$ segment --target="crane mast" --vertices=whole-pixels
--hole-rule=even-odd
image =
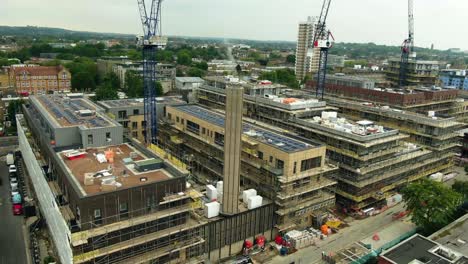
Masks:
[[[328,54],[328,50],[332,47],[333,43],[333,35],[326,28],[326,20],[328,16],[329,8],[332,0],[324,0],[318,22],[316,26],[313,42],[314,48],[319,48],[320,52],[319,61],[319,65],[317,74],[317,78],[316,97],[323,99],[325,88],[326,74]],[[329,39],[332,38],[332,40]]]
[[[414,50],[414,0],[408,0],[408,27],[409,31],[408,38],[404,40],[404,41],[401,47],[401,59],[400,64],[399,83],[400,89],[407,85],[407,78],[409,69],[409,62],[410,58],[415,58],[416,54]]]
[[[144,96],[144,106],[145,140],[147,144],[156,143],[157,129],[156,100],[156,79],[157,81],[156,70],[157,65],[156,56],[157,49],[164,49],[168,39],[160,36],[161,32],[160,24],[161,8],[162,0],[152,0],[148,15],[148,9],[144,0],[137,0],[140,13],[143,30],[144,35],[138,39],[138,45],[142,45],[143,61],[143,74]]]

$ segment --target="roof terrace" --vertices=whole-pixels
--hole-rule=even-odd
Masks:
[[[163,161],[158,159],[152,159],[148,158],[128,144],[123,144],[118,146],[99,148],[92,148],[84,150],[68,150],[57,153],[59,159],[71,176],[72,180],[79,188],[83,196],[94,195],[101,193],[139,186],[164,180],[175,177],[162,168]]]

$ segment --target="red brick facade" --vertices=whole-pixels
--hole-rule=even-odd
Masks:
[[[18,94],[23,93],[35,94],[40,93],[46,93],[56,91],[71,91],[71,75],[68,70],[61,66],[52,67],[40,66],[29,66],[27,67],[12,67],[10,70],[10,79],[13,86]]]

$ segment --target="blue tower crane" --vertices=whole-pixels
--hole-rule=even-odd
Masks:
[[[318,22],[316,25],[313,43],[314,48],[319,48],[320,52],[318,72],[317,73],[317,78],[316,97],[323,99],[325,89],[326,71],[327,67],[328,51],[333,45],[333,36],[330,31],[326,30],[326,22],[328,15],[331,0],[323,0],[322,8]]]
[[[148,17],[147,6],[144,0],[137,0],[139,8],[144,35],[138,39],[138,45],[141,45],[143,50],[143,73],[144,95],[144,110],[145,132],[145,140],[147,144],[156,143],[157,129],[156,100],[156,82],[157,78],[156,73],[156,68],[157,64],[156,57],[156,53],[158,49],[165,49],[167,42],[167,38],[161,36],[161,8],[162,0],[151,0],[150,12]]]

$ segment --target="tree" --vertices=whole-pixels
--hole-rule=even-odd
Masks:
[[[208,70],[208,66],[207,62],[203,61],[194,65],[196,66],[194,67],[198,67],[197,68],[205,71]]]
[[[468,181],[462,181],[456,180],[454,184],[452,186],[452,190],[456,191],[458,193],[464,197],[462,198],[466,201],[468,201]]]
[[[187,74],[191,77],[201,77],[205,76],[206,72],[198,68],[192,67],[188,70]]]
[[[72,74],[71,83],[73,89],[80,91],[95,90],[96,86],[96,84],[94,78],[88,73],[83,71],[75,74]]]
[[[297,89],[299,88],[299,84],[293,71],[289,69],[282,69],[274,71],[263,73],[260,77],[260,79],[266,80],[270,80],[270,81],[279,83],[285,85],[286,85],[291,88]]]
[[[183,65],[190,66],[192,62],[192,57],[190,51],[184,49],[184,50],[179,51],[177,54],[177,63],[181,65]]]
[[[110,86],[114,88],[120,88],[120,81],[118,77],[114,72],[109,72],[111,73],[107,73],[104,78],[104,82],[107,83],[105,82],[109,83]]]
[[[134,71],[126,71],[124,90],[129,98],[136,98],[143,97],[144,93],[143,77],[136,72]]]
[[[429,234],[437,230],[451,222],[458,207],[461,203],[461,195],[440,183],[428,179],[424,179],[418,182],[411,183],[402,190],[403,198],[410,213],[413,222],[422,229],[424,234]]]
[[[165,95],[164,94],[164,93],[162,85],[160,82],[155,82],[156,90],[156,95],[157,97]]]
[[[105,84],[101,86],[96,89],[96,99],[97,101],[106,100],[114,100],[119,98],[118,95],[117,89],[116,88],[111,86],[110,82],[106,82]]]
[[[242,67],[238,64],[236,67],[237,74],[240,76],[242,73]]]
[[[11,121],[11,125],[14,127],[16,127],[16,119],[15,115],[21,112],[21,107],[24,103],[24,100],[20,99],[22,100],[18,100],[12,101],[10,102],[7,109],[8,113],[8,120]]]
[[[288,55],[286,58],[286,62],[289,63],[294,64],[296,60],[296,56],[291,54],[292,55]]]

